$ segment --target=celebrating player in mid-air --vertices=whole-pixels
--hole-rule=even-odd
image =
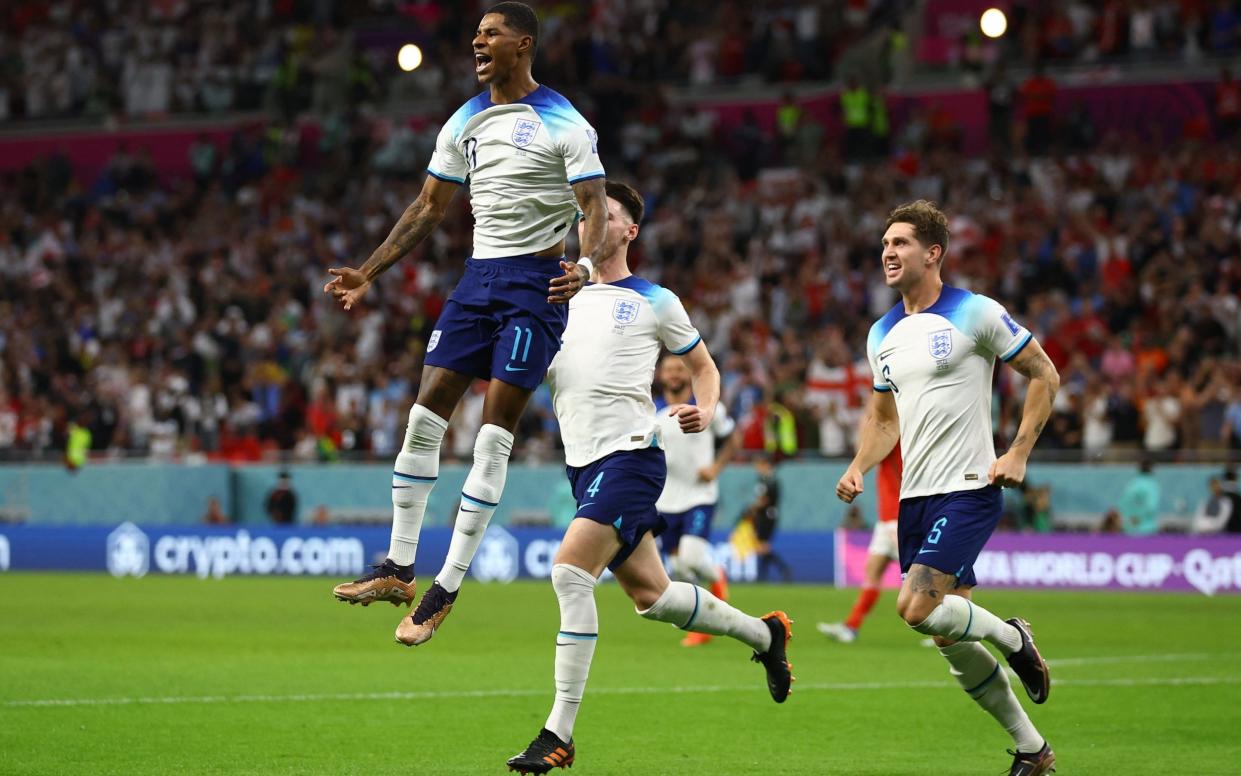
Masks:
[[[1016,618],[1005,621],[972,602],[973,563],[1002,516],[1001,488],[1023,482],[1029,453],[1049,416],[1059,381],[1058,372],[1039,344],[994,300],[943,284],[941,271],[949,239],[947,219],[934,205],[922,200],[896,208],[888,218],[881,257],[885,280],[903,299],[870,329],[867,349],[874,376],[874,392],[862,426],[859,450],[837,486],[837,497],[849,503],[863,490],[863,474],[886,457],[899,440],[903,461],[898,528],[900,563],[905,578],[897,600],[898,613],[915,631],[932,636],[961,686],[1006,729],[1016,743],[1010,776],[1038,776],[1054,770],[1055,756],[1018,701],[1001,666],[980,641],[987,641],[1003,654],[1036,705],[1046,701],[1050,688],[1049,670],[1035,646],[1028,623]],[[991,428],[992,371],[996,356],[1030,379],[1021,422],[1009,450],[996,459]]]
[[[598,636],[598,618],[594,596],[596,580],[609,567],[642,616],[687,630],[734,637],[754,649],[753,659],[766,667],[768,690],[777,703],[788,698],[792,676],[785,654],[791,626],[784,612],[773,612],[760,619],[744,614],[702,588],[668,578],[654,540],[664,524],[655,507],[667,473],[650,389],[661,344],[688,362],[696,404],[679,404],[664,410],[678,419],[681,432],[700,433],[711,425],[721,388],[717,368],[678,298],[668,290],[632,275],[627,264],[628,245],[637,237],[644,207],[641,196],[627,184],[607,183],[607,227],[605,240],[595,255],[594,281],[571,302],[571,314],[563,345],[548,374],[565,447],[567,470],[579,508],[555,556],[551,575],[562,618],[556,641],[554,705],[543,729],[522,753],[508,760],[509,769],[527,773],[547,773],[551,768],[571,765],[576,755],[572,734]]]
[[[328,270],[337,277],[324,287],[348,309],[358,303],[376,278],[430,234],[443,217],[451,198],[468,178],[475,225],[473,253],[428,342],[423,375],[392,477],[393,524],[388,558],[371,573],[333,589],[338,600],[366,604],[380,599],[403,604],[414,597],[414,561],[428,497],[438,475],[441,441],[454,408],[475,378],[489,380],[472,468],[465,482],[446,563],[412,615],[402,618],[395,635],[400,643],[413,646],[429,640],[451,610],[464,576],[503,491],[515,425],[559,348],[567,317],[567,303],[589,278],[589,256],[602,241],[608,215],[595,132],[564,97],[535,82],[530,71],[538,36],[538,20],[529,5],[503,1],[483,16],[472,43],[478,80],[489,88],[462,106],[441,129],[423,189],[382,244],[362,267]],[[565,237],[584,212],[578,263],[564,261]]]
[[[740,447],[740,438],[735,425],[721,404],[717,406],[709,428],[711,433],[684,433],[675,414],[661,411],[667,408],[694,403],[689,370],[683,358],[674,354],[667,354],[660,361],[658,377],[662,390],[655,402],[667,464],[667,480],[656,507],[666,524],[661,540],[663,549],[669,556],[674,577],[680,580],[709,586],[712,593],[723,601],[728,599],[725,570],[715,563],[708,540],[719,495],[718,475]],[[701,646],[712,638],[709,634],[690,632],[680,641],[683,646]],[[725,440],[717,453],[715,449],[716,438]]]

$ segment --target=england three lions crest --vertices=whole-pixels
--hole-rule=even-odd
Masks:
[[[512,137],[513,143],[518,147],[526,147],[532,143],[541,124],[537,121],[526,119],[517,119],[513,130]]]
[[[937,360],[941,360],[946,358],[951,354],[953,347],[951,329],[938,330],[940,331],[931,332],[928,336],[928,347],[930,355]]]
[[[640,301],[622,299],[615,302],[613,312],[614,321],[621,325],[628,325],[633,323],[637,320],[641,305]]]

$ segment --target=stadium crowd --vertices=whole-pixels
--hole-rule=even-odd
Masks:
[[[753,13],[772,14],[763,36],[820,30],[816,45],[837,42],[837,21],[849,29],[885,24],[900,2],[843,3],[840,19],[810,14],[816,3],[723,4],[712,15],[690,0],[592,4],[610,23],[587,26],[551,14],[545,27],[537,73],[591,113],[610,176],[634,182],[648,199],[648,217],[632,259],[638,271],[681,294],[720,365],[729,408],[741,421],[745,447],[779,455],[848,456],[871,379],[863,350],[868,327],[893,301],[877,269],[878,239],[888,210],[915,197],[937,200],[952,217],[947,279],[1002,300],[1036,333],[1063,373],[1064,388],[1040,447],[1095,457],[1129,449],[1169,457],[1211,448],[1241,449],[1241,150],[1227,140],[1241,119],[1236,83],[1216,93],[1215,115],[1185,123],[1185,136],[1157,148],[1129,134],[1098,135],[1084,114],[1036,116],[1031,107],[1048,89],[1021,86],[1018,109],[991,104],[990,156],[963,156],[952,115],[944,111],[887,117],[882,94],[851,83],[842,91],[843,137],[786,96],[770,130],[750,115],[726,124],[709,112],[668,103],[644,82],[696,78],[692,50],[700,39],[753,33]],[[359,74],[345,99],[308,87],[274,113],[297,113],[321,97],[336,107],[317,123],[273,121],[239,128],[225,144],[204,136],[188,150],[191,176],[181,180],[158,171],[144,149],[122,146],[96,180],[83,180],[60,154],[0,180],[0,458],[67,453],[72,464],[90,452],[250,460],[281,455],[304,460],[393,454],[419,379],[423,346],[470,249],[470,218],[465,195],[431,239],[380,282],[362,310],[346,315],[320,292],[327,266],[360,264],[417,194],[439,121],[395,123],[364,108],[374,83]],[[190,74],[265,62],[270,75],[292,51],[305,62],[335,61],[322,49],[346,15],[392,12],[392,3],[319,4],[272,1],[245,26],[234,23],[244,4],[172,0],[147,6],[146,25],[108,26],[124,4],[65,1],[6,5],[9,23],[0,34],[0,80],[13,92],[14,61],[42,76],[17,80],[45,88],[74,69],[54,57],[77,47],[90,67],[112,67],[142,56]],[[519,459],[554,460],[558,438],[546,391],[536,394],[519,439]],[[470,63],[455,53],[468,19],[433,1],[399,6],[439,35],[444,62]],[[1022,396],[1020,377],[998,369],[995,410],[1000,444],[1014,431]],[[795,46],[773,61],[765,44],[744,46],[738,72],[784,79],[772,61],[819,62]],[[482,406],[478,392],[454,418],[448,454],[467,459]],[[475,88],[469,72],[442,80],[446,115]],[[656,38],[621,33],[650,27],[671,44],[657,53],[624,49]],[[713,35],[690,36],[687,22],[710,17]],[[1165,12],[1167,3],[1137,3],[1129,13]],[[1018,26],[1040,17],[1037,4],[1013,16]],[[580,29],[617,31],[583,38]]]
[[[617,131],[620,147],[607,161],[611,176],[635,181],[648,198],[648,216],[634,258],[639,271],[679,292],[721,366],[728,405],[741,422],[746,448],[793,454],[848,455],[870,377],[863,350],[867,328],[893,302],[875,263],[883,219],[893,204],[921,196],[941,202],[952,216],[948,281],[1002,299],[1037,335],[1062,371],[1064,386],[1041,447],[1103,455],[1126,447],[1168,456],[1211,446],[1241,447],[1241,207],[1241,153],[1235,145],[1188,139],[1158,150],[1133,139],[1112,136],[1085,152],[967,158],[913,127],[897,127],[893,154],[870,164],[846,163],[835,140],[809,145],[746,123],[720,131],[691,110],[632,115]],[[238,132],[227,146],[195,145],[193,180],[164,179],[141,152],[119,151],[98,180],[78,183],[64,158],[53,157],[2,182],[0,222],[0,452],[12,456],[61,450],[73,434],[90,450],[250,459],[284,450],[299,459],[393,454],[419,377],[423,345],[470,248],[470,219],[464,195],[435,235],[381,282],[363,310],[346,315],[320,292],[327,266],[358,263],[376,246],[421,185],[405,161],[423,159],[435,129],[391,131],[360,115],[342,131],[313,137],[272,127]],[[519,457],[552,460],[557,437],[546,394],[531,406]],[[997,370],[998,437],[1008,439],[1018,415],[1023,387],[1012,370]],[[479,394],[455,418],[451,453],[466,458],[482,400]]]
[[[495,2],[360,0],[356,2],[169,0],[141,4],[132,0],[19,0],[0,6],[0,120],[82,117],[135,118],[181,113],[274,110],[291,117],[308,108],[325,112],[336,106],[380,101],[406,85],[391,65],[397,42],[414,39],[429,52],[411,87],[428,94],[473,95],[475,77],[470,59],[462,56],[480,14]],[[697,0],[595,0],[591,2],[549,4],[544,10],[539,72],[562,89],[591,85],[630,89],[650,82],[702,84],[746,80],[767,82],[827,79],[845,48],[871,30],[886,29],[910,3],[906,0],[863,0],[827,4],[805,0],[759,4]]]

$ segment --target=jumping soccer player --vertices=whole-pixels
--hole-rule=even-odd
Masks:
[[[718,475],[740,448],[740,438],[723,405],[718,405],[710,425],[711,434],[701,433],[687,434],[681,430],[679,419],[666,408],[694,404],[690,372],[682,357],[667,353],[659,363],[658,378],[662,390],[655,403],[667,465],[667,481],[655,507],[667,524],[661,536],[662,547],[669,557],[674,577],[681,581],[707,585],[718,599],[728,600],[725,570],[713,561],[708,539],[719,495]],[[708,634],[691,632],[682,639],[681,644],[688,647],[705,644],[713,638]],[[717,455],[714,442],[717,438],[724,440]]]
[[[1036,776],[1052,771],[1056,757],[1013,693],[1006,673],[980,641],[990,642],[1005,658],[1036,705],[1046,702],[1050,687],[1049,669],[1035,646],[1028,622],[1015,618],[1005,621],[972,602],[973,564],[1001,517],[1001,489],[1024,481],[1028,457],[1049,416],[1060,376],[1040,345],[994,300],[943,284],[940,275],[949,238],[946,216],[922,199],[891,212],[882,241],[882,264],[887,285],[899,291],[903,299],[871,328],[866,349],[874,376],[874,392],[862,426],[859,450],[837,486],[837,496],[848,504],[863,490],[863,474],[885,458],[899,441],[904,461],[898,524],[899,555],[904,581],[897,600],[897,612],[914,630],[933,637],[961,686],[1007,730],[1016,745],[1010,776]],[[1030,380],[1021,421],[1011,448],[997,459],[993,445],[990,408],[993,365],[997,356]]]
[[[576,755],[572,734],[598,636],[598,618],[594,595],[596,583],[604,568],[610,568],[641,616],[692,631],[735,637],[754,650],[753,659],[765,666],[769,693],[778,704],[788,697],[792,675],[785,653],[792,629],[785,613],[776,610],[760,619],[744,614],[700,587],[668,578],[654,540],[664,524],[655,507],[667,473],[650,386],[661,345],[686,359],[697,404],[679,404],[668,409],[683,433],[699,433],[711,426],[719,395],[719,372],[678,298],[668,290],[631,275],[627,262],[628,245],[637,237],[644,207],[641,196],[627,184],[607,183],[607,229],[590,284],[571,303],[571,314],[563,345],[548,374],[565,447],[567,471],[579,508],[555,557],[551,576],[561,615],[555,658],[555,701],[544,728],[522,753],[506,761],[512,771],[540,773],[572,764]]]
[[[877,479],[878,519],[875,525],[867,556],[864,581],[854,605],[844,623],[819,623],[816,628],[826,636],[842,643],[853,643],[864,620],[880,597],[883,577],[891,561],[899,561],[897,530],[901,474],[900,448],[898,443],[879,465]]]
[[[424,371],[392,478],[394,516],[388,558],[371,573],[333,589],[338,600],[365,604],[384,599],[397,605],[411,601],[415,592],[414,560],[428,497],[438,475],[441,442],[450,416],[474,378],[489,380],[481,426],[474,445],[474,464],[465,482],[445,564],[411,616],[404,617],[395,632],[398,642],[411,646],[427,642],[452,608],[464,576],[502,495],[517,422],[561,344],[569,302],[589,277],[589,258],[604,238],[607,216],[602,169],[593,129],[564,97],[535,82],[530,72],[538,37],[538,20],[528,5],[503,1],[483,15],[473,42],[477,79],[489,89],[463,105],[441,129],[422,192],[401,217],[389,236],[361,268],[329,269],[337,277],[324,287],[349,310],[358,303],[376,278],[430,234],[443,217],[450,200],[468,177],[475,224],[473,252],[463,277],[450,296],[427,345]],[[564,261],[565,237],[584,212],[580,260]]]

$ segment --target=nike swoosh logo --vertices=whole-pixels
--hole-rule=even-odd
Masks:
[[[895,352],[894,349],[886,352],[879,354],[878,358],[881,362],[885,360]]]
[[[471,510],[463,508],[462,507],[460,511],[467,513],[478,513],[482,510]]]
[[[558,642],[560,641],[556,642],[556,646],[560,647],[561,646],[571,646],[575,645],[575,642]]]
[[[929,554],[936,553],[939,551],[937,550],[922,550],[918,553],[921,554]]]
[[[516,368],[509,364],[505,364],[505,372],[513,372],[528,371],[528,368]]]
[[[593,505],[593,504],[597,502],[589,502],[579,505],[579,509],[585,508],[585,507]]]
[[[392,489],[407,489],[412,488],[412,486],[400,485],[394,485],[393,484]]]

